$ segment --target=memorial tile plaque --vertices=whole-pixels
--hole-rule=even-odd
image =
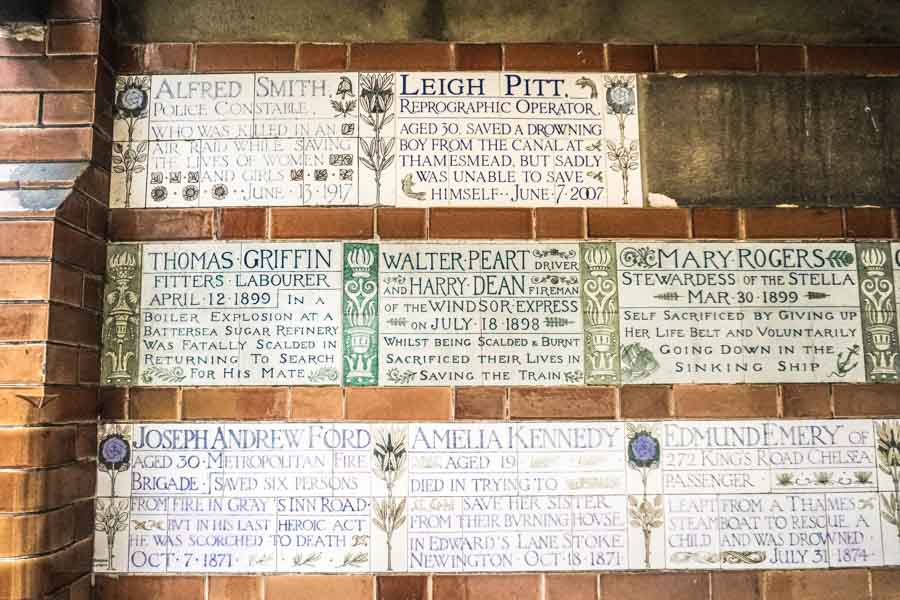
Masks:
[[[481,73],[397,73],[290,73],[162,75],[122,77],[117,82],[112,166],[111,207],[156,207],[324,205],[488,206],[497,205],[641,206],[643,200],[635,75],[495,72]]]
[[[481,242],[297,242],[119,243],[108,248],[102,383],[117,385],[317,385],[342,383],[349,386],[610,385],[641,383],[741,383],[890,382],[898,379],[897,263],[900,247],[883,242],[842,243],[802,242],[722,243],[644,241],[529,243]]]
[[[651,383],[821,382],[826,381],[862,382],[866,380],[857,268],[853,243],[715,243],[635,242],[617,243],[621,341],[622,382]]]
[[[280,385],[292,383],[338,383],[340,371],[341,244],[335,243],[219,243],[185,245],[171,244],[115,245],[109,247],[104,332],[103,382],[115,384],[250,385]]]
[[[577,244],[467,244],[381,244],[380,276],[381,300],[380,337],[381,372],[384,385],[519,385],[574,384],[583,382],[583,342]]]
[[[95,568],[101,572],[198,573],[605,571],[623,569],[778,569],[875,566],[900,563],[900,422],[891,420],[771,421],[716,422],[364,423],[108,423],[100,426],[96,511]]]

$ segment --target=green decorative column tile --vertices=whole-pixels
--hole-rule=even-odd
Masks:
[[[856,246],[857,261],[859,277],[859,289],[866,373],[866,379],[870,382],[898,382],[897,358],[899,353],[896,304],[894,279],[891,258],[891,250],[889,242],[858,242]]]
[[[345,243],[344,247],[343,276],[343,341],[343,363],[344,369],[343,380],[345,385],[360,386],[373,386],[378,384],[378,273],[378,245],[369,243]]]
[[[109,385],[125,386],[137,383],[138,372],[140,325],[139,321],[142,265],[140,245],[130,244],[114,244],[107,247],[107,266],[104,290],[101,367],[101,383]]]
[[[581,266],[581,295],[585,337],[585,383],[589,385],[602,385],[617,384],[619,380],[619,333],[618,300],[616,270],[616,256],[613,242],[580,244]]]

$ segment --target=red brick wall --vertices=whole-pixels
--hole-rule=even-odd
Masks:
[[[65,198],[56,210],[0,212],[0,496],[0,598],[45,598],[81,600],[92,598],[90,569],[92,560],[99,333],[107,215],[110,114],[108,102],[114,81],[112,68],[104,57],[113,55],[108,38],[101,43],[101,17],[104,8],[99,0],[55,0],[50,3],[48,28],[43,42],[0,39],[0,162],[44,163],[62,161],[82,161],[60,177],[38,172],[32,165],[18,165],[17,175],[0,178],[0,190],[29,190]]]

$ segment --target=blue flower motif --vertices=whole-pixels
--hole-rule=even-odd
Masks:
[[[99,445],[98,454],[98,458],[103,465],[109,468],[118,470],[129,462],[130,456],[130,446],[123,436],[117,434],[113,434],[103,439]]]
[[[639,431],[629,439],[628,446],[628,459],[630,464],[636,468],[651,468],[657,465],[660,458],[660,446],[658,440],[647,431]]]

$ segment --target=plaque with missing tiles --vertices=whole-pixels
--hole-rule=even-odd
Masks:
[[[589,571],[657,569],[790,569],[900,565],[900,491],[900,422],[895,420],[749,421],[390,423],[105,423],[99,433],[94,565],[98,572],[145,573],[274,573]]]
[[[424,242],[410,243],[285,241],[116,244],[108,247],[101,382],[108,385],[564,386],[675,383],[741,383],[894,382],[898,380],[897,277],[900,245],[883,242],[720,242],[595,241],[581,242]]]
[[[641,206],[643,200],[636,81],[635,75],[592,73],[390,73],[268,73],[129,76],[117,80],[110,203],[112,207],[163,208],[238,206],[626,206]]]

